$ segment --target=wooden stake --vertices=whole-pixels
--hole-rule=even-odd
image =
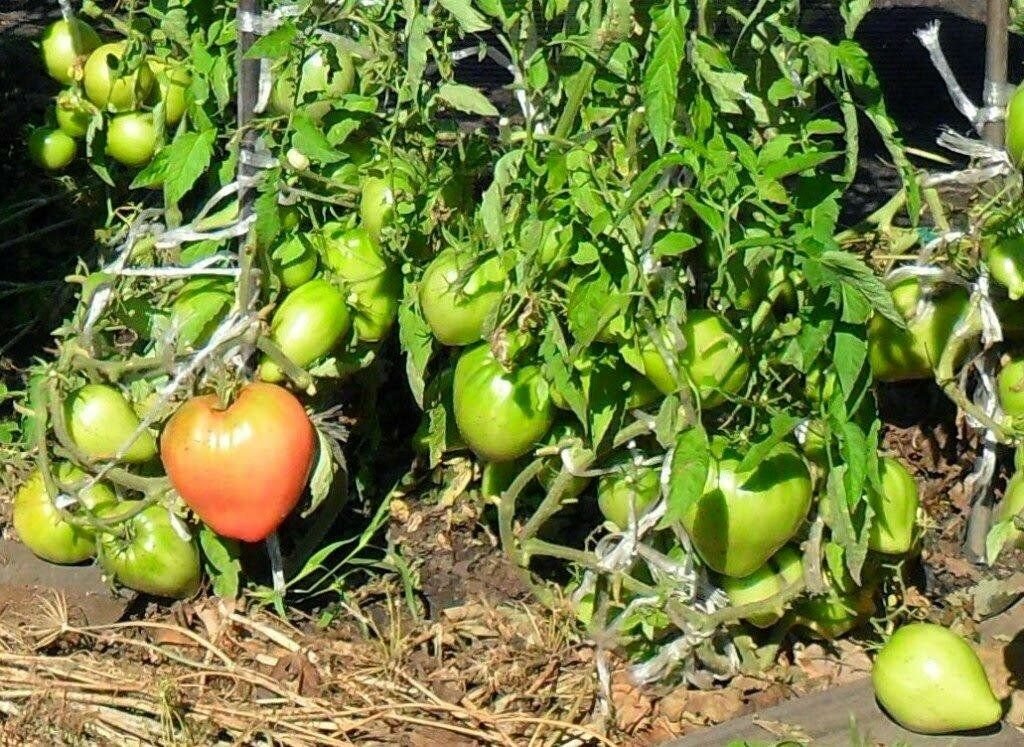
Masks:
[[[987,28],[986,69],[984,99],[984,107],[1002,109],[1006,104],[1005,92],[1008,68],[1009,16],[1008,0],[987,0]],[[985,140],[992,145],[1001,147],[1004,141],[1005,123],[1001,120],[986,123],[984,129]]]

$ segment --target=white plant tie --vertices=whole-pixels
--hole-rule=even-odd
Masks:
[[[956,108],[972,125],[980,133],[984,123],[981,118],[979,109],[970,99],[962,89],[943,52],[939,39],[940,21],[935,21],[916,32],[916,36],[928,52],[933,64],[945,83],[948,91]]]
[[[994,178],[1011,174],[1015,169],[1005,149],[996,147],[985,142],[969,138],[945,128],[937,138],[937,143],[944,148],[969,158],[978,165],[961,170],[928,174],[922,181],[923,185],[929,187],[950,184],[971,185],[984,183]]]

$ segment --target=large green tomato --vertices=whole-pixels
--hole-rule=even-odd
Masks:
[[[184,350],[200,348],[208,342],[210,337],[227,314],[234,300],[231,284],[220,279],[208,278],[199,278],[190,281],[184,286],[172,306],[170,317],[170,326],[176,333],[179,349]]]
[[[878,652],[872,667],[872,682],[876,696],[890,716],[908,730],[922,734],[943,734],[984,728],[998,722],[1002,715],[1002,706],[993,693],[980,659],[967,642],[949,628],[929,623],[913,623],[898,629]]]
[[[797,550],[789,546],[784,546],[762,566],[749,575],[738,578],[723,575],[718,579],[723,591],[727,593],[731,605],[737,607],[764,602],[779,595],[784,589],[801,580],[803,576],[802,557]],[[760,628],[770,627],[782,617],[783,609],[781,605],[772,612],[749,615],[744,618],[751,624]]]
[[[52,78],[65,85],[71,85],[75,82],[74,68],[79,59],[89,54],[101,44],[101,40],[92,27],[82,21],[75,19],[73,25],[62,19],[51,23],[43,33],[41,40],[41,50],[44,64],[48,73]]]
[[[157,133],[152,114],[131,112],[115,116],[108,123],[106,151],[115,160],[127,166],[135,168],[144,166],[152,160],[157,148]]]
[[[601,476],[598,481],[598,505],[604,518],[621,530],[628,528],[631,515],[639,519],[660,495],[660,470],[656,467],[641,467],[628,463],[617,468],[612,472]]]
[[[1015,419],[1024,418],[1024,357],[1008,360],[1001,368],[997,376],[997,386],[999,401],[1001,408],[1006,415]]]
[[[90,459],[94,461],[113,459],[115,455],[127,442],[140,423],[140,419],[120,390],[108,385],[88,384],[69,394],[64,404],[64,415],[68,432],[77,447]],[[135,438],[122,455],[120,460],[131,463],[143,463],[153,458],[157,455],[156,441],[147,429]]]
[[[327,267],[343,281],[349,292],[349,302],[355,312],[354,325],[359,341],[374,342],[384,339],[395,321],[401,294],[402,279],[400,270],[386,261],[365,228],[345,229],[341,223],[328,223],[323,226],[325,245],[324,261]]]
[[[868,501],[874,513],[868,533],[868,549],[885,554],[903,554],[909,550],[913,542],[919,499],[917,484],[912,476],[898,460],[887,457],[880,460],[881,493],[869,488],[867,492]]]
[[[186,94],[192,82],[192,76],[185,64],[177,61],[167,61],[154,57],[149,57],[146,62],[154,75],[157,84],[153,91],[157,101],[162,101],[164,105],[164,117],[166,124],[172,126],[178,123],[183,117],[187,107],[187,99]]]
[[[493,256],[479,263],[472,255],[454,248],[447,248],[438,254],[427,267],[420,282],[418,296],[422,312],[436,339],[444,345],[467,345],[481,340],[487,318],[500,303],[506,276],[498,256]]]
[[[111,530],[100,534],[98,558],[102,567],[122,584],[137,591],[161,597],[176,598],[190,597],[198,591],[201,579],[200,555],[197,543],[193,538],[183,538],[173,525],[167,509],[159,505],[152,505]],[[128,501],[98,512],[103,518],[110,519],[126,515],[135,509],[137,502]]]
[[[395,193],[389,180],[376,176],[370,176],[363,180],[359,209],[361,224],[369,233],[375,242],[379,242],[383,227],[389,224],[394,215]]]
[[[275,312],[271,322],[270,336],[286,356],[299,367],[305,368],[330,352],[351,329],[351,317],[345,302],[345,297],[331,282],[321,279],[313,279],[288,294]],[[266,357],[259,367],[260,379],[274,383],[284,380],[284,375],[278,365]]]
[[[707,310],[692,310],[680,328],[686,346],[679,354],[677,364],[681,373],[685,373],[697,388],[703,409],[708,410],[725,404],[727,396],[739,393],[747,383],[750,371],[749,363],[738,334],[724,318]],[[640,350],[646,375],[663,394],[671,394],[681,387],[652,341],[645,341]]]
[[[125,42],[103,44],[91,53],[84,66],[84,83],[86,95],[93,104],[102,109],[109,107],[116,111],[125,111],[135,109],[146,99],[154,83],[154,76],[146,61],[141,62],[137,70],[130,71],[119,77],[116,72],[117,68],[126,52],[127,46]]]
[[[96,542],[94,532],[66,521],[47,492],[43,476],[37,470],[26,481],[15,495],[12,510],[14,527],[21,541],[37,556],[52,563],[65,564],[80,563],[94,556]],[[97,483],[79,492],[77,496],[81,504],[89,510],[117,503],[117,497],[113,490],[104,482]],[[60,463],[57,468],[57,479],[64,484],[78,483],[86,479],[86,474],[69,463]]]
[[[59,129],[69,136],[75,139],[85,138],[92,116],[89,106],[80,96],[76,89],[68,89],[58,94],[55,106],[55,118]]]
[[[917,278],[909,278],[895,285],[890,291],[897,310],[907,322],[907,329],[902,330],[879,314],[872,315],[868,325],[868,350],[871,369],[876,380],[886,382],[931,378],[955,326],[967,306],[968,294],[964,289],[957,287],[937,294],[916,314],[921,296],[921,287]]]
[[[329,46],[312,52],[303,63],[296,87],[296,75],[289,67],[276,74],[269,104],[271,113],[286,115],[294,111],[297,102],[315,122],[320,122],[329,113],[336,102],[331,99],[338,99],[354,89],[356,72],[352,56],[339,46]]]
[[[547,385],[538,366],[527,365],[508,372],[494,356],[486,343],[464,350],[456,365],[453,383],[453,401],[456,423],[463,439],[480,458],[496,462],[510,461],[528,453],[544,438],[553,423],[553,409]]]
[[[739,472],[742,455],[733,449],[723,449],[722,458],[713,458],[703,494],[683,517],[683,523],[699,555],[710,568],[721,574],[734,577],[747,576],[758,569],[799,531],[810,508],[812,497],[812,482],[806,463],[792,446],[781,442],[768,455],[749,471]]]
[[[1013,163],[1019,168],[1024,164],[1024,85],[1020,85],[1011,96],[1007,106],[1005,126],[1005,141],[1006,149]]]
[[[315,247],[309,236],[297,233],[287,237],[270,251],[270,270],[278,279],[284,288],[292,290],[307,282],[314,276],[319,265],[319,258]]]
[[[77,149],[77,145],[74,139],[60,129],[47,127],[37,127],[31,133],[28,140],[28,147],[30,155],[36,164],[49,171],[60,171],[67,167],[74,159]]]

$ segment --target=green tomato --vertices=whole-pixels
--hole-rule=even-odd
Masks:
[[[993,523],[1009,522],[1024,509],[1024,472],[1021,468],[1020,459],[1021,449],[1019,448],[1017,454],[1017,470],[1007,483],[1003,497],[993,512]],[[1008,527],[1005,543],[1007,546],[1019,549],[1024,549],[1024,532],[1012,525]]]
[[[553,410],[547,385],[538,366],[527,365],[508,372],[493,355],[487,343],[464,350],[456,365],[453,383],[453,401],[456,424],[465,442],[481,458],[496,462],[511,461],[530,452],[546,435],[553,423]]]
[[[54,22],[45,29],[41,38],[41,49],[43,61],[49,76],[66,86],[75,83],[75,67],[81,57],[88,55],[101,44],[101,40],[92,27],[77,18],[70,24],[62,19]]]
[[[507,462],[488,462],[483,465],[481,472],[481,495],[486,499],[492,499],[499,498],[512,484],[522,470],[524,465],[519,461],[511,461]]]
[[[313,278],[319,266],[319,256],[312,240],[306,235],[296,233],[288,236],[270,251],[270,269],[273,274],[286,289],[293,290],[302,285]]]
[[[726,395],[738,394],[747,383],[750,371],[749,363],[738,334],[724,318],[707,310],[692,310],[680,328],[685,345],[678,357],[677,366],[697,387],[703,409],[709,410],[728,402]],[[654,343],[647,340],[640,349],[645,374],[664,395],[679,390],[679,384]]]
[[[893,719],[908,730],[922,734],[943,734],[984,728],[998,722],[1002,715],[1002,706],[993,693],[980,659],[967,642],[953,631],[943,626],[929,623],[913,623],[898,629],[878,652],[872,667],[872,683],[879,702]]]
[[[896,555],[906,553],[912,546],[919,502],[918,488],[914,478],[898,460],[888,457],[880,460],[879,468],[881,484],[881,493],[871,488],[867,492],[868,502],[874,513],[868,533],[868,548],[879,553]]]
[[[655,467],[641,467],[628,463],[617,468],[612,472],[601,476],[598,481],[598,505],[603,517],[621,531],[628,527],[631,514],[638,519],[660,496],[660,470]]]
[[[137,69],[118,77],[116,70],[127,49],[125,41],[101,45],[91,53],[84,66],[84,84],[86,95],[92,103],[101,109],[109,107],[115,111],[126,111],[136,109],[145,100],[153,86],[154,76],[147,62],[143,61]]]
[[[284,205],[278,204],[278,215],[282,231],[287,232],[294,231],[299,225],[302,219],[302,212],[296,204]]]
[[[269,104],[270,112],[283,116],[292,113],[297,102],[315,123],[319,123],[331,110],[338,99],[354,89],[356,73],[353,56],[339,46],[329,45],[312,53],[303,62],[296,87],[296,75],[291,69],[285,68],[276,74]]]
[[[164,119],[167,125],[172,126],[177,124],[183,117],[187,108],[187,92],[192,83],[192,74],[183,62],[171,60],[164,60],[154,57],[148,57],[147,63],[155,78],[156,86],[153,90],[155,102],[162,101],[164,105]]]
[[[140,424],[140,419],[120,390],[112,386],[96,384],[88,384],[69,394],[64,404],[64,415],[68,432],[76,446],[91,460],[97,461],[113,459],[116,453],[124,446]],[[135,438],[121,456],[121,461],[132,463],[141,463],[149,461],[157,455],[157,445],[153,436],[147,429]]]
[[[1011,96],[1007,106],[1005,128],[1005,145],[1012,162],[1019,168],[1024,164],[1024,85],[1019,85]]]
[[[1006,289],[1010,300],[1016,301],[1024,297],[1024,235],[1012,238],[1000,237],[994,237],[984,242],[985,260],[992,278]]]
[[[364,179],[361,190],[359,210],[361,224],[370,235],[375,242],[379,243],[382,230],[384,226],[389,225],[394,215],[395,193],[390,181],[376,176],[371,176]]]
[[[728,596],[731,605],[736,607],[762,603],[780,594],[784,590],[803,579],[802,557],[798,551],[790,546],[784,546],[762,566],[749,575],[738,578],[723,575],[718,578],[719,583]],[[779,606],[775,611],[745,616],[744,620],[759,628],[768,628],[780,619],[784,610]]]
[[[199,589],[201,578],[200,556],[197,543],[192,537],[184,538],[174,526],[167,509],[159,505],[152,505],[133,516],[110,531],[100,534],[98,558],[102,567],[123,585],[138,591],[160,597],[185,598],[194,595]],[[127,501],[100,513],[106,520],[129,514],[137,505],[137,501]]]
[[[112,118],[108,125],[106,151],[115,160],[127,166],[135,168],[144,166],[152,160],[157,148],[157,131],[151,114],[132,112],[118,115]]]
[[[231,284],[220,279],[200,278],[189,281],[182,289],[171,308],[169,327],[175,331],[179,349],[183,351],[202,347],[209,341],[210,337],[226,316],[234,300]]]
[[[360,341],[374,342],[384,339],[395,321],[402,289],[402,279],[400,269],[387,262],[366,230],[362,228],[345,229],[341,223],[327,223],[322,228],[325,242],[324,261],[329,270],[342,280],[349,292],[349,302],[355,311],[354,326]]]
[[[873,375],[877,381],[890,382],[931,378],[955,326],[967,306],[969,294],[959,287],[937,294],[916,313],[922,293],[919,281],[915,278],[910,278],[899,283],[890,290],[897,310],[907,322],[907,329],[902,330],[879,314],[873,314],[868,325],[868,354]]]
[[[87,103],[83,101],[75,89],[68,89],[58,94],[55,106],[55,119],[60,130],[70,137],[76,139],[84,138],[87,133],[92,117],[92,112]]]
[[[683,517],[683,523],[697,552],[709,567],[721,574],[734,577],[748,576],[760,567],[799,531],[810,509],[812,497],[812,482],[806,463],[792,446],[781,442],[750,470],[739,472],[742,455],[732,449],[723,449],[722,458],[712,458],[703,494]]]
[[[15,495],[12,510],[13,524],[20,540],[37,556],[49,562],[61,564],[75,564],[90,559],[95,553],[96,540],[94,532],[66,521],[48,493],[42,474],[36,471],[28,478]],[[117,503],[117,495],[105,482],[98,482],[78,493],[79,502],[89,510]],[[69,463],[60,463],[57,467],[57,479],[66,484],[81,482],[86,478],[86,474]]]
[[[1008,360],[1001,368],[997,376],[997,387],[1000,406],[1006,415],[1015,419],[1024,418],[1024,357]]]
[[[49,171],[59,171],[65,169],[73,160],[77,151],[77,145],[74,139],[60,129],[47,127],[38,127],[31,132],[28,141],[29,154],[34,162],[41,167]]]
[[[422,312],[436,339],[443,344],[455,346],[472,344],[481,340],[486,321],[501,301],[506,275],[499,257],[493,256],[479,263],[471,254],[448,247],[438,254],[427,267],[420,282],[418,296]]]
[[[299,367],[305,368],[330,352],[351,329],[351,317],[343,295],[331,282],[321,279],[313,279],[286,295],[271,320],[270,336],[286,356]],[[284,379],[284,375],[278,365],[268,358],[264,358],[259,369],[259,376],[264,381],[275,383]]]

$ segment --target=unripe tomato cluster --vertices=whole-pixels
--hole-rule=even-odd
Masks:
[[[123,40],[104,43],[94,29],[82,20],[67,21],[62,19],[45,28],[40,44],[43,64],[48,74],[64,87],[55,98],[52,113],[46,124],[36,128],[28,136],[29,153],[35,162],[48,171],[59,172],[68,167],[78,153],[80,142],[89,137],[90,129],[103,134],[106,155],[126,167],[138,169],[148,164],[159,149],[164,130],[178,125],[186,113],[192,76],[186,63],[149,54],[133,41]]]

